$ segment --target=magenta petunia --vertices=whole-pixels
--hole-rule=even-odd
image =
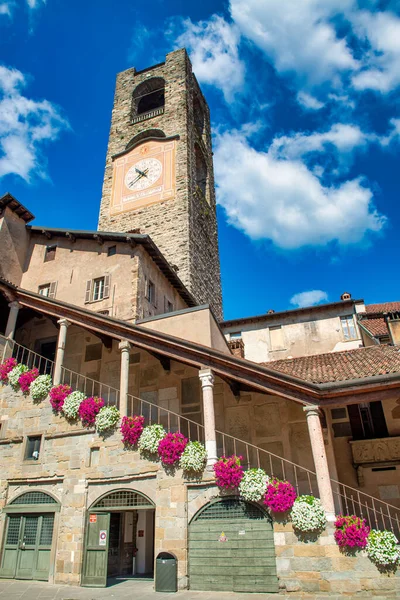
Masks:
[[[6,359],[1,365],[0,363],[0,381],[7,383],[8,381],[8,375],[13,368],[17,366],[17,364],[18,364],[16,359],[11,357],[11,358]]]
[[[179,461],[186,447],[188,440],[183,434],[179,432],[169,433],[159,442],[158,449],[158,454],[163,464],[172,465]]]
[[[37,368],[33,367],[30,371],[27,371],[21,374],[18,380],[19,385],[21,390],[25,394],[29,393],[30,386],[33,381],[39,376],[39,372]]]
[[[268,483],[264,499],[264,503],[271,511],[279,513],[288,511],[292,508],[297,496],[295,488],[287,481],[282,481],[275,478]]]
[[[50,390],[49,395],[49,399],[53,409],[55,412],[59,412],[62,410],[65,398],[72,393],[72,388],[68,385],[64,384],[60,384],[55,386]]]
[[[122,440],[125,446],[136,446],[144,428],[144,416],[125,416],[122,420],[120,430],[122,434]]]
[[[79,406],[78,413],[83,425],[88,426],[94,425],[95,421],[97,415],[100,410],[105,404],[104,400],[99,397],[95,396],[84,399]]]
[[[355,515],[349,515],[347,516],[339,515],[335,522],[336,531],[335,531],[334,536],[337,543],[340,547],[357,548],[365,548],[367,545],[367,541],[370,529],[365,520]]]
[[[234,456],[227,457],[223,456],[214,464],[214,470],[217,486],[223,489],[234,489],[238,487],[243,477],[244,469],[240,463],[242,456],[232,455]]]

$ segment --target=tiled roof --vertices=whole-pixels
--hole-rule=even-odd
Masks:
[[[400,301],[393,301],[395,302],[391,302],[372,304],[366,305],[366,312],[369,313],[382,313],[400,311]]]
[[[374,337],[389,336],[389,331],[384,318],[376,318],[372,319],[362,319],[360,322],[363,327],[368,330],[369,333]]]
[[[270,369],[296,377],[312,383],[327,383],[358,379],[393,373],[400,373],[400,350],[397,346],[381,345],[374,346],[339,352],[274,361],[262,364]]]

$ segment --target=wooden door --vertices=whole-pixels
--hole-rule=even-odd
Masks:
[[[82,579],[81,586],[101,587],[105,587],[107,583],[108,553],[109,541],[110,519],[110,513],[91,511],[88,515],[86,527],[85,546]]]

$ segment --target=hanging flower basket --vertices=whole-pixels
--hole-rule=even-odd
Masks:
[[[21,364],[17,364],[8,374],[8,382],[15,392],[19,389],[19,379],[22,374],[30,370],[29,369],[26,365]]]
[[[336,528],[334,535],[336,541],[339,546],[343,548],[365,548],[367,544],[367,540],[371,529],[367,525],[366,521],[354,515],[348,516],[339,515],[334,524]]]
[[[238,488],[243,477],[244,469],[240,463],[242,456],[234,456],[227,457],[223,456],[214,464],[214,471],[216,479],[216,485],[222,489],[233,489]]]
[[[201,473],[205,469],[207,458],[207,452],[205,448],[199,441],[194,441],[187,444],[180,459],[180,466],[185,472],[190,473]]]
[[[265,493],[266,488],[269,478],[263,469],[254,468],[244,472],[243,477],[239,485],[239,491],[240,495],[244,500],[257,502],[262,498]]]
[[[18,364],[16,359],[11,357],[11,358],[6,359],[3,363],[0,364],[0,381],[6,384],[8,383],[8,375],[17,365]]]
[[[400,549],[397,538],[392,532],[386,530],[380,531],[372,529],[368,537],[366,549],[367,554],[371,561],[375,563],[378,567],[382,567],[388,569],[394,569],[400,564]]]
[[[286,480],[284,481],[274,478],[268,483],[265,494],[264,503],[272,512],[281,513],[291,510],[297,497],[296,491],[292,484]]]
[[[136,446],[143,431],[144,427],[144,416],[134,416],[132,417],[124,416],[121,425],[120,429],[122,436],[122,441],[126,447],[132,447]]]
[[[31,384],[36,380],[39,375],[39,372],[37,368],[32,368],[32,369],[21,374],[18,380],[19,385],[21,390],[24,394],[28,394],[29,393]]]
[[[87,427],[92,426],[95,424],[96,417],[100,410],[105,404],[103,399],[99,397],[96,396],[92,397],[86,398],[79,404],[78,414],[81,420],[83,425]]]
[[[47,397],[52,387],[52,380],[50,375],[39,375],[30,385],[29,392],[32,399],[37,402],[41,401]]]
[[[62,410],[65,399],[72,391],[72,388],[68,385],[64,384],[60,384],[55,386],[50,390],[49,395],[50,402],[54,412],[59,412]]]
[[[182,433],[178,432],[169,433],[159,442],[158,449],[158,454],[160,458],[162,463],[168,465],[173,465],[178,462],[182,455],[186,447],[188,440]]]
[[[315,533],[321,531],[326,525],[326,515],[319,499],[309,495],[299,496],[295,501],[291,513],[291,518],[293,526],[296,530],[306,533]]]
[[[73,421],[77,419],[79,411],[79,407],[81,403],[85,398],[85,394],[79,391],[74,391],[68,395],[65,399],[62,407],[62,411],[67,420]]]
[[[95,419],[95,425],[97,433],[103,433],[112,430],[118,423],[120,419],[120,413],[116,406],[105,406],[100,409]]]
[[[139,448],[142,453],[156,454],[158,450],[159,441],[167,434],[163,426],[158,424],[153,424],[155,425],[150,425],[144,428],[139,440],[138,445]]]

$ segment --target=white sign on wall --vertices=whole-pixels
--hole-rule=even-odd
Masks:
[[[99,535],[99,546],[106,546],[107,544],[107,530],[100,530]]]

